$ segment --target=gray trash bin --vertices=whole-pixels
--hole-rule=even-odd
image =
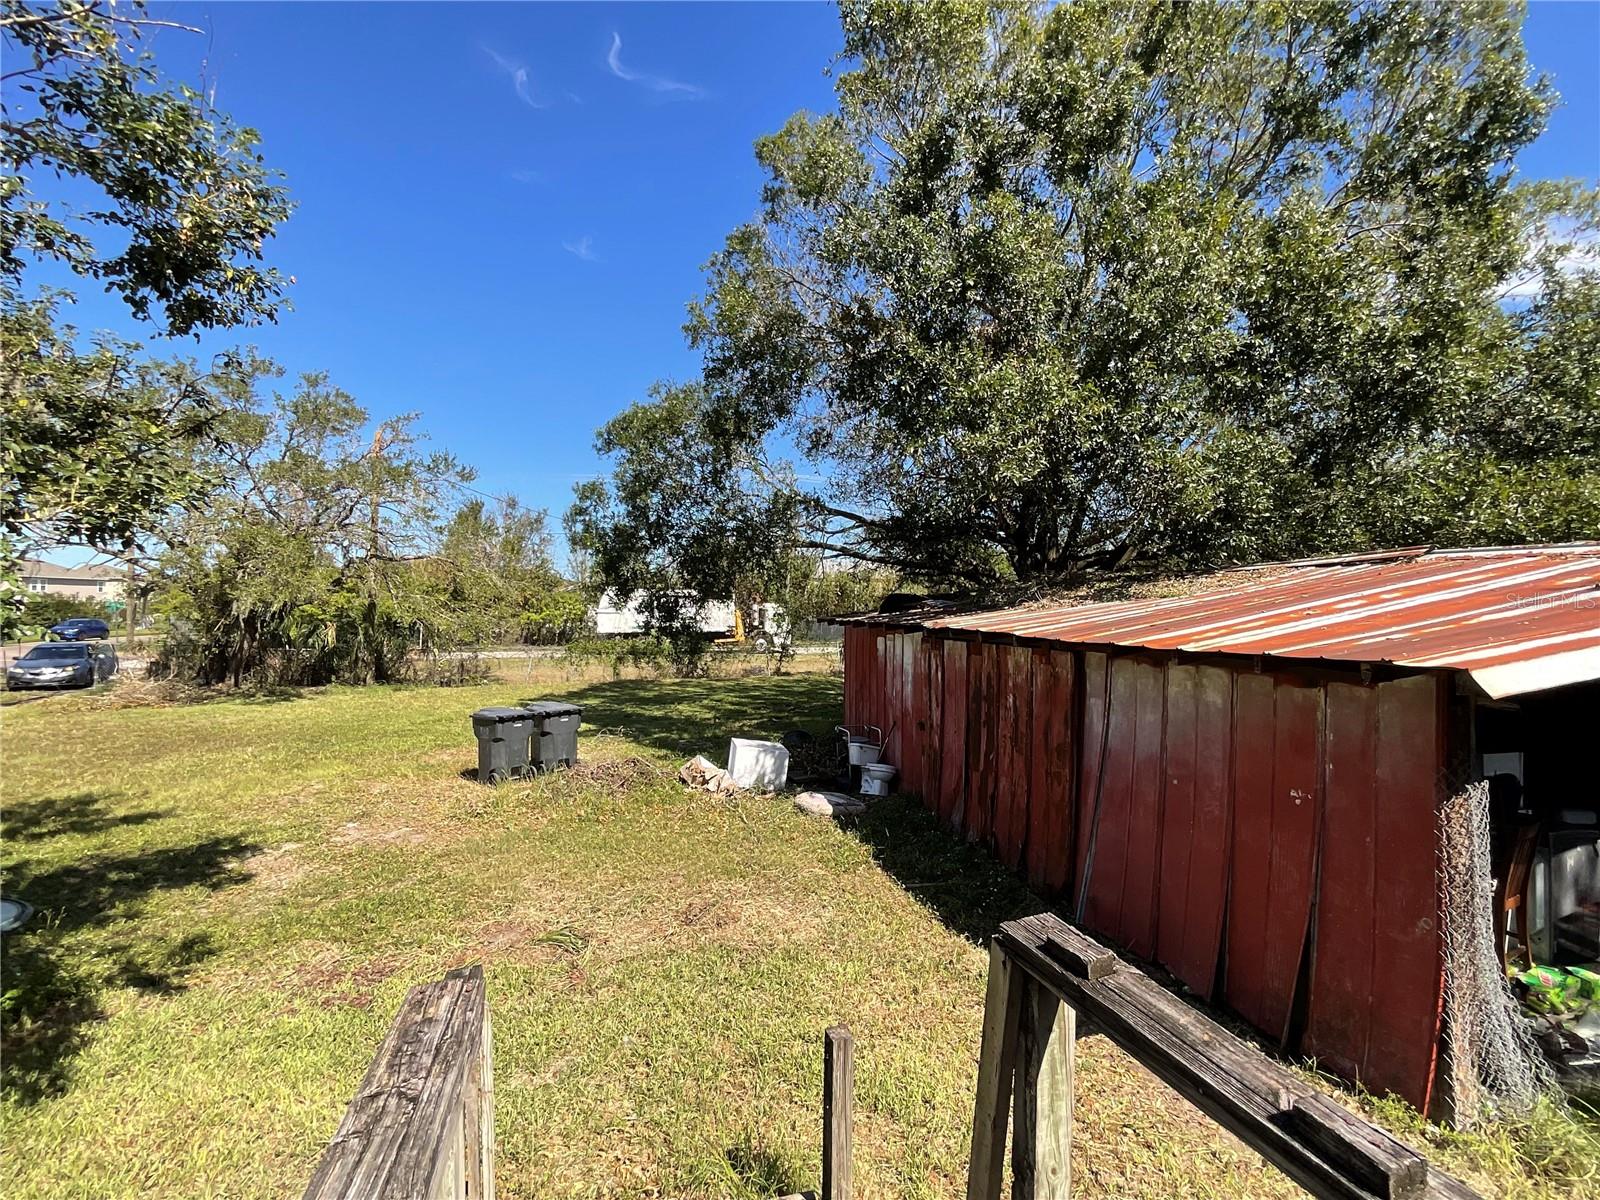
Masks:
[[[531,756],[535,769],[543,771],[562,765],[573,766],[578,760],[577,736],[581,721],[582,707],[565,701],[544,700],[528,703],[524,708],[534,722]]]
[[[534,722],[531,714],[522,708],[488,707],[474,712],[471,718],[478,745],[478,781],[488,784],[496,784],[510,778],[525,776],[529,773],[530,739],[534,731]]]

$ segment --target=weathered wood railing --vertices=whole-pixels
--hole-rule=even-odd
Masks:
[[[968,1187],[968,1200],[998,1200],[1001,1193],[1008,1118],[1012,1127],[1013,1195],[1021,1200],[1068,1197],[1076,1036],[1090,1030],[1101,1033],[1315,1196],[1332,1200],[1409,1200],[1414,1197],[1469,1200],[1477,1194],[1431,1166],[1424,1157],[1339,1105],[1058,917],[1042,915],[1005,923],[992,943]]]
[[[442,980],[411,988],[303,1196],[308,1200],[493,1200],[493,1113],[492,1037],[482,968],[475,966],[449,972]]]

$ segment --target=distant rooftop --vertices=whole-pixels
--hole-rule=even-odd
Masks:
[[[101,564],[78,566],[67,566],[36,559],[24,559],[21,563],[23,578],[45,578],[61,580],[93,581],[122,578],[123,572],[119,569]]]

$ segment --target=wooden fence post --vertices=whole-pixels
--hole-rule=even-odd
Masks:
[[[481,966],[452,970],[441,980],[411,988],[305,1191],[303,1200],[474,1200],[494,1195],[493,1156],[492,1048],[485,983]]]
[[[487,1003],[483,1011],[480,1087],[479,1091],[480,1121],[477,1136],[477,1148],[481,1194],[484,1200],[495,1200],[494,1170],[495,1140],[493,1066],[493,1040],[491,1020]]]
[[[990,943],[990,961],[972,1128],[972,1143],[967,1193],[968,1200],[1000,1200],[1006,1135],[1024,989],[1017,985],[1019,973],[997,940]]]
[[[834,1026],[826,1030],[824,1052],[822,1179],[822,1200],[850,1200],[852,1187],[853,1038],[847,1026]]]
[[[1073,1115],[1076,1026],[1075,1011],[1038,982],[1026,976],[1018,1042],[1012,1138],[1013,1190],[1014,1200],[1066,1200],[1070,1192],[1072,1119]]]

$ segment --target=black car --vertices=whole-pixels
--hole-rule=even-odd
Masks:
[[[44,643],[35,646],[8,667],[6,675],[7,686],[13,689],[30,688],[87,687],[110,677],[116,672],[118,664],[114,648],[107,644],[78,642],[64,643]]]
[[[109,637],[110,631],[108,623],[102,619],[80,617],[67,619],[51,627],[49,632],[62,640],[71,641],[84,641]]]

